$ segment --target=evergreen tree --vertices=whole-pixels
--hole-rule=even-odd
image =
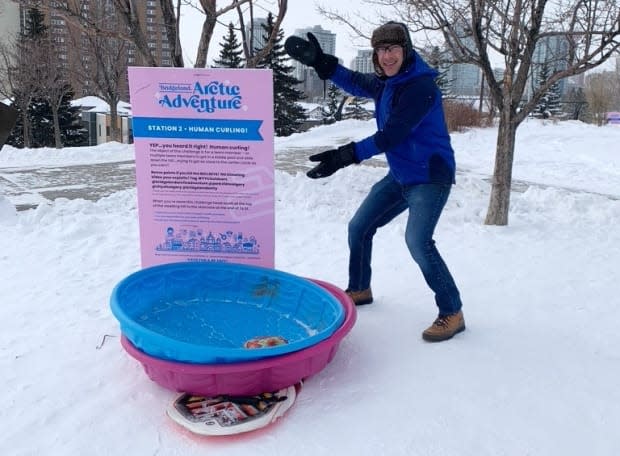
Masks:
[[[550,88],[548,92],[548,109],[552,116],[558,116],[562,114],[561,96],[561,92],[560,81],[556,81]]]
[[[82,125],[79,109],[69,106],[74,93],[65,80],[59,68],[52,65],[48,57],[53,50],[50,43],[48,30],[44,22],[44,15],[37,7],[28,8],[23,31],[18,40],[19,60],[15,69],[16,78],[19,82],[13,90],[14,106],[20,113],[20,117],[9,139],[8,143],[16,147],[56,147],[84,145],[87,133]]]
[[[87,142],[88,136],[88,132],[84,126],[82,120],[80,108],[72,106],[70,102],[74,99],[74,94],[73,90],[69,90],[63,98],[58,112],[62,143],[64,147],[84,146]]]
[[[38,63],[50,50],[47,30],[44,14],[35,6],[27,8],[23,27],[16,44],[16,51],[13,64],[9,69],[12,74],[12,96],[13,100],[12,107],[18,111],[19,115],[17,122],[7,141],[12,146],[22,148],[31,146],[33,133],[31,124],[30,107],[31,103],[41,92],[40,84],[41,76],[47,69],[47,65]]]
[[[214,60],[214,66],[221,68],[243,68],[243,51],[235,33],[233,23],[231,22],[228,27],[228,34],[223,37],[223,40],[220,44],[221,47],[218,60]]]
[[[552,116],[556,116],[561,113],[560,98],[561,98],[559,82],[556,82],[545,92],[534,109],[534,116],[540,118],[548,118]],[[536,79],[537,87],[544,85],[547,81],[549,77],[550,71],[548,64],[545,61],[541,66]]]
[[[426,59],[430,66],[437,70],[439,73],[435,80],[436,83],[440,89],[444,98],[448,98],[453,96],[452,91],[452,82],[448,77],[448,67],[444,55],[438,46],[434,46],[426,57]]]
[[[53,147],[54,143],[54,132],[51,117],[52,115],[51,110],[47,102],[42,97],[36,97],[31,102],[28,109],[28,116],[29,116],[32,128],[32,138],[31,147]]]
[[[327,101],[325,105],[321,109],[322,116],[325,123],[331,123],[335,121],[335,117],[339,107],[343,94],[341,90],[334,84],[330,82],[328,84]]]
[[[11,132],[6,141],[6,144],[18,148],[24,148],[24,136],[23,132],[24,128],[23,122],[23,118],[19,104],[13,103],[11,106],[18,111],[18,116],[15,124]],[[14,97],[18,97],[21,95],[15,91],[13,94]]]
[[[37,39],[46,36],[48,28],[45,24],[45,17],[43,12],[35,6],[27,9],[22,36],[23,38],[30,39]]]
[[[73,97],[73,92],[69,89],[63,98],[58,111],[61,140],[64,147],[80,146],[85,144],[87,137],[87,130],[83,127],[80,114],[79,109],[71,106],[70,102]],[[32,147],[55,147],[55,142],[53,120],[51,107],[45,99],[41,98],[36,98],[31,104],[29,108],[29,115],[33,129],[32,130]]]
[[[307,118],[304,108],[297,103],[304,99],[304,93],[295,87],[301,82],[292,75],[294,68],[288,64],[288,57],[282,44],[284,32],[280,30],[271,50],[258,65],[259,68],[268,68],[273,71],[274,109],[275,135],[280,136],[287,136],[293,133],[300,132],[303,123]],[[263,35],[266,42],[274,27],[272,13],[268,14],[267,22],[263,27]]]

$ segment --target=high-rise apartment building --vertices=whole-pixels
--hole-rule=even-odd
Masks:
[[[319,25],[314,25],[316,26],[300,29],[296,29],[293,34],[307,40],[307,33],[313,33],[317,39],[324,53],[335,55],[336,35],[329,31],[325,30]],[[298,61],[294,61],[293,64],[295,69],[294,76],[298,79],[303,79],[305,71],[307,67]]]
[[[359,50],[356,56],[352,62],[352,70],[364,73],[374,73],[375,71],[374,65],[372,59],[373,53],[373,49],[366,49],[362,50]]]
[[[147,61],[132,43],[117,38],[117,32],[127,35],[126,26],[116,12],[112,0],[69,0],[65,1],[43,0],[19,0],[20,24],[24,27],[29,7],[36,4],[44,14],[52,45],[53,59],[71,84],[77,97],[89,95],[100,95],[90,75],[96,70],[98,52],[101,53],[103,48],[97,48],[78,25],[79,20],[63,9],[66,4],[86,20],[96,24],[99,28],[110,31],[102,42],[112,43],[111,50],[120,51],[107,57],[108,64],[120,64],[123,76],[122,80],[118,80],[121,96],[125,101],[129,99],[126,67],[145,65]],[[159,2],[155,0],[138,1],[137,20],[141,25],[146,42],[158,66],[172,66],[171,49],[168,40]]]
[[[450,89],[451,94],[456,96],[465,98],[478,97],[480,94],[482,78],[481,70],[475,65],[467,63],[453,63],[447,66],[446,76]],[[462,45],[471,50],[474,50],[476,45],[468,30],[468,26],[465,24],[458,25],[456,26]]]
[[[16,38],[20,31],[20,17],[19,10],[20,12],[19,4],[10,0],[5,0],[0,3],[0,42],[5,43],[11,41]]]
[[[246,35],[250,41],[250,46],[253,54],[255,50],[262,49],[266,43],[266,32],[263,26],[267,26],[267,18],[254,18],[251,25],[247,25],[245,31],[246,31]]]
[[[302,85],[301,89],[309,100],[311,100],[323,97],[325,89],[325,85],[313,69],[307,67],[299,62],[294,61],[294,77],[302,81]],[[336,46],[336,34],[324,29],[319,24],[312,27],[295,30],[294,34],[301,37],[306,38],[307,33],[310,32],[314,34],[322,49],[325,53],[334,55]]]
[[[477,65],[461,63],[452,64],[447,67],[447,73],[446,78],[449,82],[450,91],[454,95],[464,97],[476,97],[480,95],[481,81],[481,71]]]
[[[0,43],[9,44],[15,41],[20,31],[20,13],[19,4],[15,2],[7,0],[0,2]],[[3,85],[5,81],[0,80],[0,85]],[[0,73],[0,78],[3,77]]]
[[[532,69],[530,74],[528,87],[526,91],[528,97],[536,90],[541,69],[546,64],[549,74],[567,68],[569,42],[565,37],[559,36],[550,36],[538,42],[534,51],[532,58]],[[567,80],[563,79],[558,82],[560,95],[565,93],[567,85]]]

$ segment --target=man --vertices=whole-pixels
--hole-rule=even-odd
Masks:
[[[373,303],[371,287],[371,254],[373,237],[377,229],[384,226],[405,210],[409,212],[405,235],[407,247],[435,296],[435,302],[439,310],[437,319],[421,334],[425,341],[444,341],[465,330],[461,299],[457,287],[432,238],[434,230],[450,192],[455,176],[455,161],[445,121],[440,91],[434,81],[438,73],[428,66],[414,50],[407,27],[403,23],[389,22],[374,30],[371,41],[375,74],[365,74],[352,71],[339,64],[335,56],[324,54],[315,36],[308,32],[308,40],[293,36],[286,39],[285,48],[291,57],[315,69],[321,79],[328,79],[352,95],[372,98],[375,102],[375,115],[378,129],[374,134],[362,140],[311,156],[309,160],[319,163],[306,174],[312,178],[325,178],[342,168],[384,152],[389,166],[389,173],[374,185],[348,225],[349,258],[349,282],[346,292],[357,305]]]

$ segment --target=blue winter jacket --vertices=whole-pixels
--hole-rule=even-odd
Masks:
[[[438,73],[426,64],[416,52],[412,51],[411,64],[396,75],[388,78],[381,78],[373,74],[366,74],[352,71],[339,64],[331,79],[334,83],[352,95],[375,99],[375,114],[378,131],[373,135],[355,143],[355,154],[360,161],[381,153],[385,153],[391,173],[396,180],[404,185],[431,183],[453,184],[455,175],[455,164],[454,155],[445,121],[440,90],[434,81]]]

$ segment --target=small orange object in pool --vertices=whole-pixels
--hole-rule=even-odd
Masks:
[[[252,349],[270,347],[288,344],[287,340],[280,336],[263,336],[261,337],[257,337],[249,340],[244,343],[244,348]]]

